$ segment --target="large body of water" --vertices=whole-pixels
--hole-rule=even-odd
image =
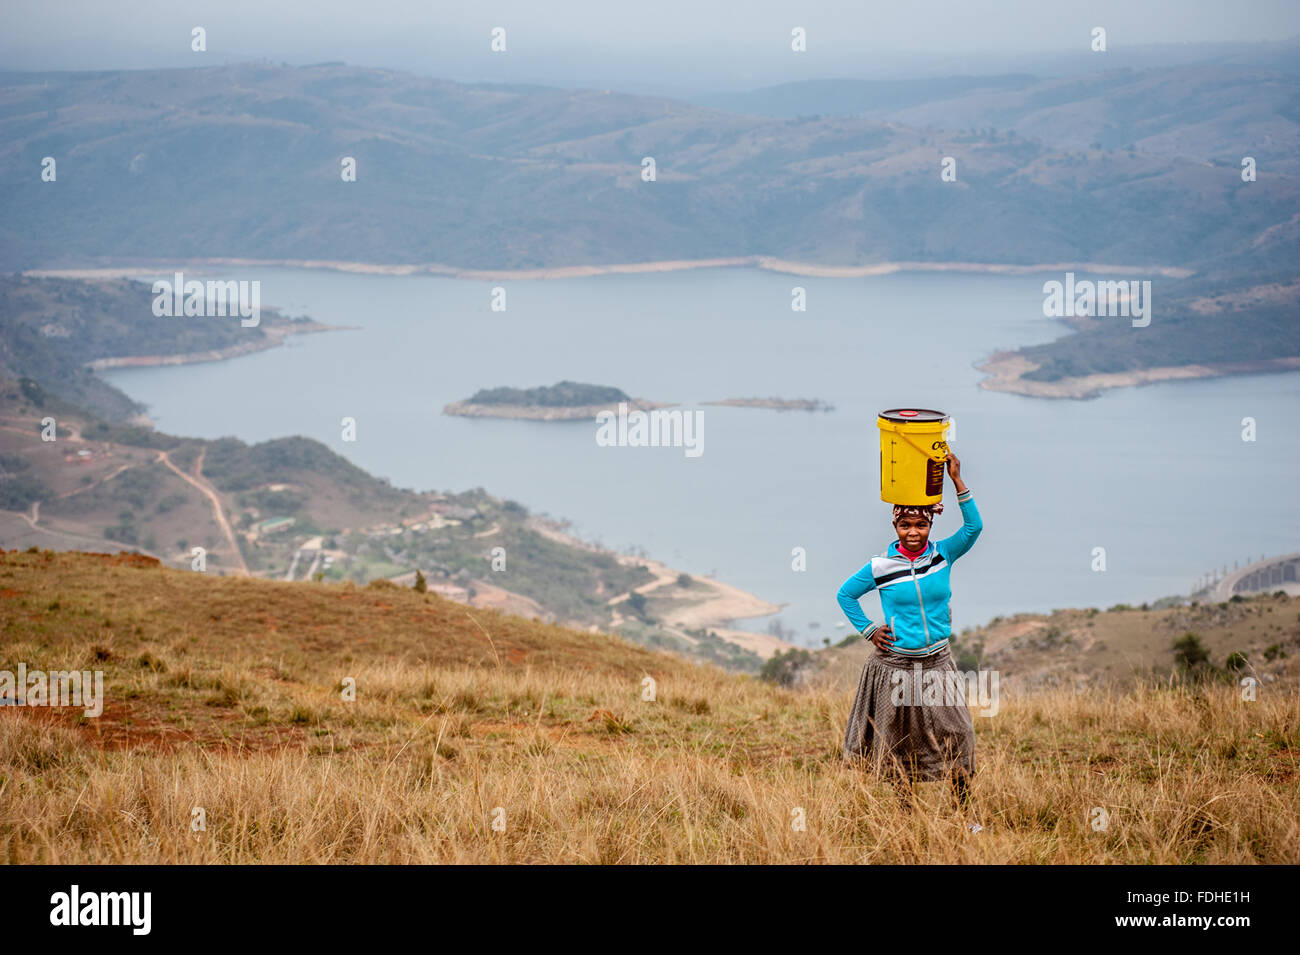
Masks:
[[[981,390],[974,364],[995,349],[1052,340],[1066,329],[1041,315],[1044,278],[922,273],[855,279],[812,279],[739,269],[501,283],[269,269],[225,277],[261,280],[263,304],[358,329],[295,337],[284,347],[213,364],[116,370],[106,377],[148,407],[160,430],[205,438],[233,435],[250,442],[299,433],[318,439],[370,472],[412,489],[461,490],[477,486],[572,524],[571,532],[617,550],[634,547],[689,573],[709,573],[786,607],[778,619],[809,645],[846,634],[834,594],[843,580],[892,540],[889,507],[879,500],[877,410],[909,405],[946,410],[958,422],[954,446],[984,518],[985,533],[952,573],[954,630],[1014,612],[1144,601],[1188,591],[1197,575],[1226,563],[1300,549],[1300,373],[1159,384],[1119,390],[1085,402],[1035,399]],[[751,396],[816,397],[836,406],[830,414],[705,407],[702,456],[688,458],[681,448],[598,447],[594,422],[532,422],[443,416],[442,407],[483,387],[548,385],[564,379],[618,386],[632,395],[698,409],[700,401]],[[961,523],[952,496],[934,534],[946,537]],[[490,310],[490,289],[497,283],[508,289],[508,310]],[[808,311],[790,311],[793,286],[807,288]],[[341,441],[340,418],[356,418],[358,441]],[[1256,418],[1257,441],[1242,441],[1242,418]],[[806,549],[807,570],[790,569],[795,547]],[[1105,547],[1106,571],[1092,570],[1095,547]],[[870,594],[863,607],[878,620],[878,601]]]

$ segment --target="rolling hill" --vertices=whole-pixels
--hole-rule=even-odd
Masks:
[[[1237,653],[1246,660],[1237,676],[1252,676],[1272,692],[1292,692],[1300,675],[1300,600],[1279,591],[1217,603],[1196,602],[1190,605],[1065,609],[1048,614],[1016,614],[964,632],[952,640],[954,657],[961,669],[996,669],[1003,684],[1024,691],[1044,687],[1086,688],[1091,687],[1125,688],[1145,680],[1170,680],[1178,675],[1174,642],[1192,632],[1205,646],[1211,664],[1225,672],[1229,657]],[[872,648],[865,641],[851,637],[844,645],[814,654],[794,678],[802,682],[851,690]]]
[[[1297,863],[1300,844],[1300,718],[1295,695],[1263,690],[1247,704],[1232,686],[1147,684],[1122,693],[1082,690],[1003,691],[996,717],[975,719],[977,771],[969,810],[959,811],[943,784],[921,784],[909,805],[885,781],[843,765],[839,751],[850,695],[831,689],[790,690],[672,659],[607,636],[576,632],[383,584],[318,586],[172,570],[140,557],[32,551],[0,553],[0,637],[6,669],[101,671],[103,713],[88,717],[76,706],[0,705],[0,858],[9,863],[376,863],[496,862],[715,863]],[[1108,812],[1108,826],[1094,827],[1098,806]]]
[[[1137,68],[1107,68],[1105,57],[1096,57],[1093,71],[1041,77],[1022,73],[890,80],[821,79],[695,99],[700,104],[739,113],[787,118],[803,116],[857,116],[916,128],[1008,132],[1055,150],[1126,150],[1149,156],[1235,162],[1247,154],[1277,174],[1295,177],[1300,168],[1300,46],[1280,46],[1281,61],[1266,65],[1245,55],[1189,65]]]

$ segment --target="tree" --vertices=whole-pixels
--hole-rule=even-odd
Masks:
[[[1198,635],[1190,632],[1185,634],[1172,644],[1176,665],[1181,669],[1189,673],[1204,669],[1209,664],[1210,656],[1209,652]]]
[[[763,663],[760,673],[760,679],[784,687],[789,687],[794,684],[798,671],[812,662],[812,655],[805,649],[793,648],[786,652],[776,654]]]
[[[417,569],[415,578],[414,587],[415,590],[420,593],[427,593],[427,580],[421,571]]]
[[[645,615],[647,602],[645,596],[639,592],[633,591],[629,596],[626,602],[633,612],[644,618]]]

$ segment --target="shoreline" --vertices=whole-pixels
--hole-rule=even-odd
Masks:
[[[989,376],[979,382],[979,388],[1031,397],[1080,400],[1098,397],[1103,391],[1125,387],[1132,387],[1169,381],[1213,378],[1300,370],[1300,357],[1291,357],[1228,362],[1153,367],[1123,372],[1090,374],[1051,381],[1030,381],[1021,377],[1040,366],[1014,352],[1000,351],[993,354],[974,367]]]
[[[712,631],[720,638],[757,654],[765,660],[776,653],[794,646],[769,634],[748,631],[728,626],[733,621],[777,614],[782,608],[735,586],[709,577],[687,574],[692,578],[693,586],[708,587],[711,592],[702,602],[692,602],[669,611],[661,623],[668,629],[704,629]],[[639,592],[648,593],[674,584],[681,572],[657,560],[620,554],[597,546],[567,533],[557,521],[535,515],[529,518],[526,526],[549,539],[577,548],[612,556],[623,565],[645,565],[655,577],[655,581],[637,588]],[[619,597],[611,599],[611,605],[617,604]]]
[[[435,263],[395,265],[333,260],[202,258],[164,264],[28,270],[19,273],[27,276],[86,280],[147,277],[179,268],[195,270],[238,267],[305,269],[357,274],[399,276],[430,275],[472,280],[545,280],[619,274],[655,274],[711,268],[747,267],[804,277],[857,278],[916,271],[1011,275],[1073,271],[1086,274],[1151,275],[1185,279],[1195,270],[1162,266],[1125,266],[1086,262],[1027,265],[988,263],[895,261],[856,266],[831,266],[797,262],[764,255],[692,260],[667,260],[637,263],[571,266],[525,270],[470,270]],[[1300,358],[1263,359],[1254,361],[1155,367],[1116,373],[1101,373],[1046,382],[1026,381],[1022,376],[1039,366],[1010,352],[999,351],[973,366],[987,375],[978,384],[979,388],[1039,398],[1091,399],[1106,390],[1169,381],[1300,370]],[[187,355],[120,357],[87,363],[94,370],[222,360],[280,345],[287,333],[346,329],[314,322],[315,327],[275,333],[267,329],[271,341]],[[572,409],[581,413],[554,413],[514,407],[503,412],[455,401],[442,409],[444,414],[526,420],[565,420],[592,417],[599,408]],[[752,398],[702,403],[724,406],[775,407],[755,404]],[[672,405],[641,402],[647,408]]]
[[[261,328],[266,338],[260,341],[246,342],[208,351],[168,355],[118,356],[96,359],[86,362],[84,366],[94,371],[127,367],[150,367],[218,361],[258,352],[281,346],[290,335],[352,329],[352,326],[334,326],[310,320],[286,325],[269,325]]]
[[[872,277],[910,271],[955,272],[1015,275],[1070,271],[1089,274],[1141,275],[1184,278],[1194,274],[1194,270],[1165,266],[1139,266],[1098,263],[1059,263],[1028,265],[969,262],[895,261],[849,266],[836,266],[792,261],[772,256],[753,255],[693,260],[663,260],[635,263],[596,264],[528,269],[470,269],[436,263],[393,265],[337,260],[203,258],[166,262],[148,266],[113,266],[23,270],[20,274],[40,278],[100,279],[146,277],[178,269],[246,268],[285,268],[332,271],[343,273],[398,276],[429,275],[471,280],[547,280],[617,274],[650,274],[712,268],[748,267],[779,273],[809,277],[842,278]]]

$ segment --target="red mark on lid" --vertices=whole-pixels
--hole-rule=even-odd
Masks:
[[[899,412],[900,416],[911,417],[916,416],[918,412],[913,410],[903,410]]]

